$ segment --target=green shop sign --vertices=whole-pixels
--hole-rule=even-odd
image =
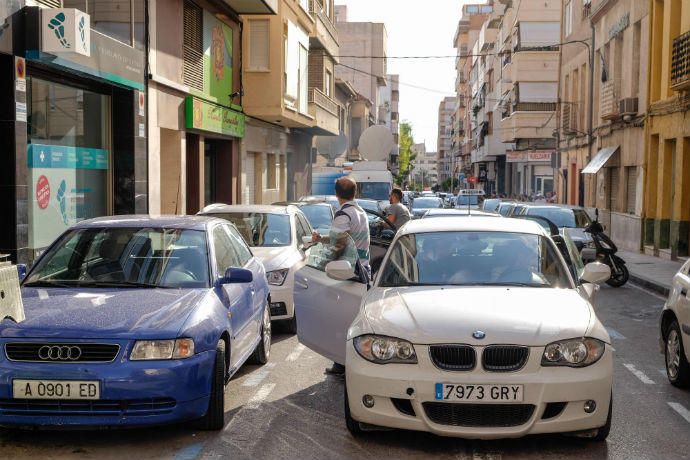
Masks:
[[[241,138],[245,137],[245,115],[241,113],[225,107],[198,99],[192,96],[187,96],[185,102],[186,128],[211,132]]]

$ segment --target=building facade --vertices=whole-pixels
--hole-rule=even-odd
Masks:
[[[0,232],[0,253],[9,253],[15,262],[30,263],[68,227],[81,220],[99,216],[148,212],[149,187],[146,154],[146,73],[144,21],[145,15],[143,2],[117,1],[55,0],[29,1],[13,0],[4,2],[0,8],[0,23],[5,24],[0,33],[0,91],[4,95],[0,107],[0,147],[4,153],[0,162],[0,207],[4,217]]]
[[[440,102],[438,112],[437,153],[438,175],[438,179],[441,184],[451,177],[451,168],[453,164],[452,147],[454,123],[454,119],[457,108],[456,105],[457,97],[446,97]]]
[[[667,258],[687,257],[689,253],[690,229],[690,111],[690,75],[688,71],[690,60],[690,6],[686,0],[649,0],[649,55],[648,112],[646,148],[647,172],[645,179],[644,222],[644,252]]]

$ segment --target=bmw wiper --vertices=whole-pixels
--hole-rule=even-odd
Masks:
[[[548,284],[525,283],[515,282],[503,282],[499,283],[491,283],[491,285],[496,286],[505,286],[524,287],[543,288],[547,288],[552,287]]]
[[[39,280],[35,281],[29,282],[23,284],[24,287],[66,287],[64,288],[78,286],[79,282],[76,280]]]

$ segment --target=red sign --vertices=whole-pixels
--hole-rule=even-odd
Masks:
[[[474,184],[478,183],[478,178],[474,176],[470,176],[468,179],[468,182],[472,184]]]
[[[36,197],[37,203],[40,209],[45,209],[49,206],[51,191],[49,182],[47,178],[42,174],[38,179],[36,183]]]

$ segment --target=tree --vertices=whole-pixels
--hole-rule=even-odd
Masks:
[[[399,152],[398,160],[399,166],[399,173],[396,179],[396,183],[401,186],[409,174],[411,163],[414,159],[414,156],[412,152],[412,148],[414,141],[412,131],[412,125],[407,121],[403,121],[400,125]]]

